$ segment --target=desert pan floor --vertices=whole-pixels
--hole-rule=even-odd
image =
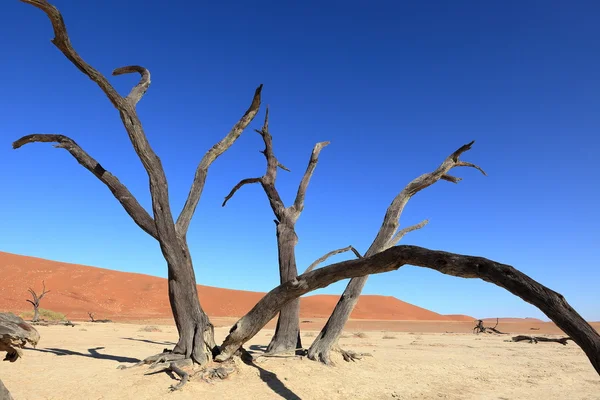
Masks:
[[[41,341],[36,349],[24,349],[24,357],[13,363],[0,363],[0,376],[16,400],[69,399],[259,399],[496,399],[500,400],[533,399],[600,399],[600,379],[580,348],[572,342],[565,346],[554,343],[505,342],[507,336],[476,335],[464,332],[467,324],[462,324],[462,332],[434,333],[415,325],[415,332],[367,331],[360,338],[349,331],[339,342],[344,348],[373,354],[356,363],[347,363],[335,357],[336,367],[329,367],[303,358],[287,357],[259,358],[255,367],[239,363],[240,372],[225,380],[210,384],[194,378],[180,391],[169,393],[169,386],[177,382],[164,372],[147,375],[150,371],[147,366],[118,370],[117,365],[132,363],[172,346],[178,335],[174,326],[158,324],[159,332],[147,332],[142,329],[147,325],[118,323],[104,324],[81,322],[74,327],[40,326]],[[265,328],[245,347],[257,354],[268,344],[273,331]],[[304,330],[303,342],[306,347],[317,332]],[[217,341],[223,339],[229,329],[223,326],[216,328]]]

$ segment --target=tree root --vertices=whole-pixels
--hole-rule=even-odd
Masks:
[[[179,383],[170,386],[170,391],[174,391],[181,390],[194,376],[198,375],[200,379],[208,383],[212,383],[212,380],[219,379],[224,380],[237,371],[234,360],[230,360],[224,363],[219,363],[217,366],[212,362],[199,369],[195,370],[198,365],[191,358],[187,358],[182,354],[173,353],[172,350],[164,349],[163,352],[146,358],[138,363],[128,366],[119,364],[118,369],[127,369],[145,365],[149,365],[149,371],[146,375],[164,371],[171,371],[180,378]],[[238,353],[240,357],[244,358],[244,354]]]
[[[526,341],[537,344],[539,342],[554,342],[559,343],[563,345],[567,345],[568,340],[573,340],[569,337],[557,338],[550,338],[538,336],[519,335],[514,337],[509,341],[513,342]]]
[[[340,353],[345,361],[348,362],[355,362],[358,360],[362,360],[363,357],[372,357],[372,354],[368,353],[359,353],[349,350],[345,350],[338,346],[337,346],[333,348],[333,351]]]

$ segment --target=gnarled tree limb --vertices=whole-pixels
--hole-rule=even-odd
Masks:
[[[184,206],[176,222],[177,230],[181,235],[185,235],[188,229],[195,210],[200,199],[205,183],[208,171],[213,162],[228,149],[229,149],[254,118],[258,112],[261,102],[261,94],[263,85],[261,84],[256,90],[251,105],[241,118],[224,138],[213,146],[204,156],[198,166],[195,175],[192,185]]]
[[[116,108],[119,110],[123,103],[123,99],[105,77],[98,71],[83,60],[71,45],[70,39],[62,16],[57,8],[45,0],[20,0],[23,2],[32,5],[46,13],[53,27],[55,37],[52,39],[52,43],[81,71],[99,86]]]
[[[89,171],[93,173],[98,179],[106,185],[126,211],[140,228],[156,239],[158,239],[155,223],[153,219],[132,194],[119,180],[119,179],[103,168],[100,163],[93,158],[87,153],[73,140],[67,136],[55,134],[31,134],[23,137],[13,143],[13,149],[17,149],[26,144],[35,142],[56,143],[55,147],[67,150],[76,160],[80,164]]]
[[[221,347],[221,354],[216,358],[218,362],[228,359],[242,345],[251,338],[274,317],[280,308],[290,301],[313,290],[325,287],[339,280],[395,270],[405,265],[410,265],[432,269],[447,275],[465,278],[478,278],[503,288],[538,308],[583,349],[596,370],[600,375],[600,335],[570,306],[562,295],[548,288],[511,266],[484,258],[428,249],[416,246],[400,245],[369,257],[337,263],[302,275],[275,288],[268,293],[243,317],[234,325]]]
[[[536,344],[541,341],[542,342],[555,342],[563,345],[567,345],[568,340],[573,340],[569,337],[557,338],[550,338],[539,336],[518,335],[513,337],[512,337],[511,341],[515,342],[524,341],[528,341]]]
[[[139,82],[130,92],[126,99],[134,105],[138,103],[146,92],[150,85],[151,81],[150,72],[145,68],[141,66],[134,65],[130,66],[127,66],[114,69],[111,75],[116,76],[131,73],[139,73],[141,77]]]
[[[316,266],[322,263],[332,256],[335,255],[339,254],[344,252],[351,251],[355,254],[357,258],[362,258],[362,255],[351,245],[346,247],[334,250],[327,253],[313,262],[304,272],[304,274],[305,274],[312,271]]]

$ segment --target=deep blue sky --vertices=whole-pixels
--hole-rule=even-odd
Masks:
[[[264,83],[263,104],[271,105],[271,126],[277,158],[293,172],[280,172],[277,185],[286,203],[291,203],[314,143],[329,139],[307,194],[305,210],[297,225],[299,237],[297,256],[300,271],[327,251],[352,244],[364,253],[373,239],[391,200],[410,180],[433,169],[462,144],[477,140],[464,159],[481,165],[489,174],[487,178],[468,168],[453,172],[465,179],[457,185],[442,181],[415,196],[406,207],[401,223],[405,226],[430,218],[428,227],[405,237],[404,243],[487,257],[512,265],[560,293],[587,318],[600,321],[598,246],[600,215],[598,209],[600,101],[600,4],[591,1],[423,2],[256,2],[122,1],[82,2],[54,0],[63,13],[75,47],[86,60],[105,74],[122,65],[141,64],[152,70],[152,86],[138,107],[149,139],[166,167],[174,212],[181,210],[197,164],[205,152],[229,130],[249,105],[255,86]],[[64,261],[166,277],[167,270],[157,244],[132,222],[106,187],[65,152],[42,143],[12,151],[11,142],[23,135],[36,132],[68,134],[128,186],[146,208],[150,205],[146,175],[130,144],[117,113],[100,90],[51,44],[52,27],[44,14],[31,6],[12,0],[3,5],[1,82],[0,167],[3,190],[0,211],[0,250]],[[250,129],[213,166],[188,236],[199,284],[267,292],[278,283],[276,243],[272,212],[259,186],[244,187],[224,209],[221,200],[239,179],[259,175],[265,170],[260,137]],[[396,272],[371,277],[363,293],[389,295],[441,313],[463,313],[478,317],[513,316],[543,317],[539,310],[489,283],[445,276],[434,271],[407,266]],[[137,80],[135,76],[110,78],[124,95]],[[345,281],[320,292],[342,293]],[[259,128],[265,108],[250,128]]]

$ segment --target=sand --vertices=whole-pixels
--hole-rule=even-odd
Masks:
[[[42,339],[37,349],[26,349],[24,357],[13,364],[0,363],[0,376],[17,400],[70,399],[386,399],[600,399],[600,379],[579,347],[570,342],[567,346],[550,343],[533,344],[504,342],[508,337],[445,332],[467,331],[472,323],[448,322],[400,322],[395,325],[388,321],[383,321],[390,330],[363,330],[366,337],[360,338],[348,331],[340,341],[342,347],[373,354],[356,363],[347,363],[335,356],[336,366],[330,367],[308,360],[293,357],[259,358],[255,367],[239,363],[240,372],[227,379],[211,384],[193,379],[179,392],[169,393],[168,389],[175,381],[163,372],[149,375],[147,366],[119,371],[117,365],[128,364],[172,346],[177,337],[175,326],[155,324],[162,332],[147,332],[140,330],[146,325],[117,323],[111,324],[81,323],[74,327],[38,327]],[[269,341],[273,331],[265,328],[245,347],[259,355]],[[304,329],[303,340],[307,346],[317,332]],[[379,328],[378,322],[358,321],[362,328]],[[216,329],[217,340],[223,340],[228,328],[220,327]],[[521,324],[505,325],[514,332],[528,330]],[[551,324],[542,324],[539,332],[554,329]],[[393,327],[405,332],[393,332]]]

